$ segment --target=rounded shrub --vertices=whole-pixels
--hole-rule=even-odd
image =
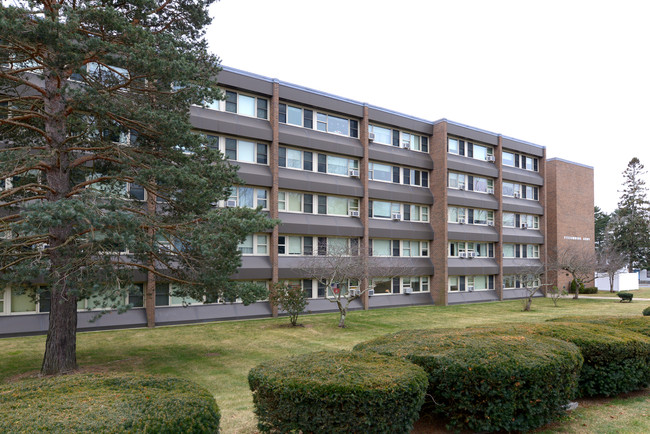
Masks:
[[[524,327],[531,332],[571,342],[578,346],[584,359],[579,381],[579,392],[581,396],[611,396],[645,388],[650,384],[650,338],[639,333],[620,327],[613,327],[602,324],[574,322],[549,322],[532,326],[518,326],[518,330]]]
[[[405,361],[378,355],[346,352],[317,352],[290,358],[274,360],[260,364],[249,372],[248,378],[258,420],[258,427],[261,431],[291,432],[295,431],[329,433],[365,432],[382,433],[408,433],[417,419],[424,400],[427,384],[427,376],[421,368]]]
[[[189,381],[176,378],[135,375],[97,375],[87,374],[50,377],[0,385],[0,432],[6,433],[23,432],[80,432],[127,433],[144,432],[169,433],[183,432],[192,433],[219,432],[220,414],[214,398],[207,390]]]
[[[646,307],[642,312],[644,317],[645,316],[650,316],[650,306]]]
[[[549,422],[562,412],[562,407],[575,397],[582,358],[578,349],[575,345],[559,340],[525,333],[521,334],[497,335],[485,330],[436,331],[432,330],[407,330],[375,339],[355,346],[354,351],[372,352],[404,358],[424,368],[429,377],[429,391],[435,404],[431,407],[432,411],[450,419],[448,427],[452,429],[469,429],[475,431],[523,431],[536,428]]]
[[[598,292],[598,288],[596,287],[587,287],[581,286],[579,289],[579,294],[597,294]]]

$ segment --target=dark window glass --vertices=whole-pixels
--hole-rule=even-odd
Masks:
[[[465,276],[460,276],[459,279],[459,290],[461,291],[465,291]]]
[[[489,243],[488,246],[489,247],[488,252],[488,256],[490,257],[494,257],[494,245],[493,243]]]
[[[421,185],[424,187],[429,187],[428,172],[423,171],[421,174]]]
[[[538,187],[533,187],[533,195],[534,195],[533,199],[535,200],[539,200],[539,194]]]
[[[134,285],[134,288],[129,291],[129,303],[134,307],[143,307],[143,283],[138,283]]]
[[[421,139],[421,150],[424,152],[429,152],[428,147],[428,137],[424,136],[422,136]]]
[[[257,146],[257,163],[262,164],[267,164],[268,160],[267,151],[267,145],[258,143]]]
[[[515,256],[516,258],[520,258],[521,257],[520,250],[521,245],[517,244],[515,244]]]
[[[279,122],[282,123],[286,123],[286,117],[287,119],[286,110],[286,104],[279,104]]]
[[[324,154],[318,154],[318,172],[322,173],[326,173],[327,171],[327,156]]]
[[[280,167],[286,167],[286,148],[284,147],[279,147],[279,163],[278,163]]]
[[[488,289],[494,289],[494,276],[492,275],[491,274],[488,278],[489,282],[488,283]]]
[[[304,213],[313,213],[313,195],[311,194],[304,194],[304,201],[303,205]]]
[[[515,154],[515,167],[520,167],[520,156],[519,154]]]
[[[410,221],[410,205],[406,204],[403,207],[404,211],[403,213],[403,217],[404,221]]]
[[[266,99],[258,98],[257,99],[257,117],[263,119],[267,119],[268,117],[268,103]]]
[[[39,294],[39,312],[50,312],[51,308],[51,294],[49,290],[46,290]]]
[[[354,120],[350,120],[350,136],[356,138],[358,138],[358,121]]]
[[[392,240],[392,256],[396,256],[396,257],[400,256],[400,244],[399,240]]]
[[[393,167],[393,182],[396,183],[400,183],[400,168],[398,167]]]
[[[359,253],[359,239],[357,238],[351,238],[350,241],[350,254],[354,256],[358,255]]]
[[[400,137],[399,130],[393,130],[393,141],[392,145],[395,146],[400,146]]]
[[[313,255],[313,238],[311,237],[304,237],[303,242],[303,254],[306,255]]]
[[[327,254],[327,238],[325,237],[318,237],[317,241],[318,243],[318,247],[317,245],[318,251],[318,255],[323,256]]]
[[[521,158],[521,164],[520,162],[521,168],[525,169],[527,167],[526,158],[526,157],[522,155]]]
[[[327,214],[327,197],[319,194],[318,199],[318,214]]]
[[[208,148],[215,150],[219,150],[219,140],[218,136],[211,135],[207,135],[206,144]]]
[[[415,170],[415,175],[414,184],[417,185],[422,185],[420,184],[421,180],[421,171],[417,170]]]
[[[471,158],[473,158],[473,144],[469,142],[467,142],[467,156]]]
[[[368,202],[368,209],[369,217],[373,217],[373,202],[374,201],[370,200]]]
[[[304,121],[303,123],[303,127],[312,129],[313,127],[313,111],[311,110],[304,109],[303,112]]]
[[[230,91],[226,91],[226,111],[228,112],[237,113],[237,94],[234,92]]]
[[[165,306],[169,305],[169,283],[156,283],[155,306]]]
[[[394,279],[393,277],[393,293],[395,294],[399,294],[400,292],[400,279],[399,277],[395,277]]]
[[[307,171],[313,171],[313,153],[311,152],[304,152],[303,163],[303,169]]]
[[[403,170],[403,183],[407,185],[410,185],[410,170],[405,168]]]
[[[474,177],[470,175],[468,177],[468,181],[466,186],[467,190],[473,191],[474,189]]]
[[[307,279],[304,279],[302,282],[303,289],[304,293],[307,298],[311,298],[312,296],[312,281]]]
[[[234,139],[230,138],[226,138],[226,158],[229,159],[236,160],[237,158],[237,141]]]
[[[468,224],[473,224],[474,222],[474,210],[469,208],[467,214]]]
[[[459,140],[459,155],[464,156],[465,154],[465,142],[461,140]]]
[[[535,158],[533,160],[533,165],[534,171],[538,171],[538,160],[539,159]]]
[[[319,281],[318,284],[318,296],[319,298],[323,298],[327,295],[326,294],[325,288],[326,290],[325,284]]]
[[[133,183],[132,182],[129,186],[129,197],[136,200],[144,201],[145,198],[144,189],[143,187],[137,184]]]
[[[278,254],[285,254],[286,248],[286,241],[285,236],[279,236],[278,239]]]

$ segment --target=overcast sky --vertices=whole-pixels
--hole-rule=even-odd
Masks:
[[[589,165],[595,168],[595,204],[609,213],[616,208],[626,165],[635,156],[650,168],[650,137],[646,128],[650,123],[650,1],[553,1],[450,0],[446,1],[406,0],[222,0],[211,7],[214,20],[208,32],[209,48],[229,66],[430,120],[448,119],[547,147],[547,158],[556,157]]]

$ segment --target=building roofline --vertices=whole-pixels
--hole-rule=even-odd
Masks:
[[[304,86],[264,76],[228,66],[220,65],[223,70],[262,80],[269,82],[277,82],[282,85],[296,89],[306,91],[318,95],[327,97],[341,101],[362,106],[367,106],[370,108],[403,117],[408,119],[430,124],[435,125],[442,122],[446,122],[461,127],[470,129],[479,132],[491,135],[496,137],[500,136],[504,138],[543,149],[545,149],[545,146],[540,145],[479,128],[457,122],[451,121],[445,118],[434,121],[428,120],[385,108],[365,103],[358,101]]]
[[[554,157],[553,158],[549,158],[548,157],[547,162],[554,161],[558,161],[587,168],[592,169],[592,171],[595,167],[584,164],[560,158]]]

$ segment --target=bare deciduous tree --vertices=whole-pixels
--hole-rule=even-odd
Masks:
[[[597,271],[608,275],[609,281],[610,292],[614,292],[614,283],[616,275],[618,274],[628,265],[629,261],[628,257],[622,252],[617,249],[614,244],[610,242],[606,242],[604,246],[597,254]]]
[[[546,264],[540,264],[536,265],[530,266],[523,265],[519,267],[511,274],[518,283],[520,287],[526,290],[526,298],[523,299],[523,311],[530,311],[534,296],[548,284],[543,282],[543,279],[546,272]]]
[[[551,261],[547,264],[549,271],[564,271],[570,275],[577,284],[573,299],[578,299],[580,286],[595,280],[595,272],[597,264],[594,250],[575,248],[563,248],[558,250]]]
[[[370,285],[360,285],[364,281],[368,283],[373,278],[381,277],[388,278],[413,275],[415,268],[410,258],[388,258],[360,255],[358,249],[345,247],[327,246],[319,246],[318,255],[308,257],[304,259],[300,267],[300,272],[304,277],[316,280],[326,287],[325,297],[329,301],[336,304],[340,314],[338,327],[345,328],[345,320],[352,302],[360,298],[370,289]]]

